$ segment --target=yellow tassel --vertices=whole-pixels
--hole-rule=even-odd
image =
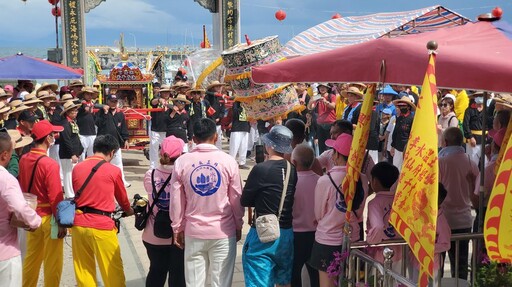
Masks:
[[[255,99],[265,99],[280,93],[285,89],[291,85],[292,84],[287,84],[289,85],[285,85],[273,90],[271,90],[267,92],[252,96],[247,97],[239,96],[235,98],[235,101],[242,102],[250,102],[254,100]]]
[[[248,78],[252,77],[251,76],[251,71],[250,71],[238,74],[236,74],[226,75],[224,78],[224,82],[229,82],[235,80],[240,80]]]
[[[213,62],[201,73],[196,82],[195,88],[200,90],[202,82],[206,79],[207,76],[211,74],[214,70],[220,66],[223,62],[221,57],[219,57]]]

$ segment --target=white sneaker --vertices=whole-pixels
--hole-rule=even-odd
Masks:
[[[126,183],[124,184],[125,188],[127,188],[131,187],[131,183]]]

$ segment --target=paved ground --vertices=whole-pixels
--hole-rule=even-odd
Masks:
[[[146,250],[141,239],[141,232],[134,228],[134,217],[122,218],[122,223],[121,230],[118,236],[120,245],[126,279],[126,286],[131,287],[136,287],[145,286],[145,279],[149,266],[149,260],[147,257]],[[143,187],[143,178],[145,173],[149,167],[149,162],[144,156],[142,151],[123,151],[123,162],[125,165],[125,173],[126,179],[133,185],[127,190],[130,200],[136,192],[142,195],[146,193]],[[62,287],[76,286],[73,268],[71,245],[71,236],[65,237],[64,258],[64,265],[61,283]],[[243,273],[241,255],[243,241],[249,229],[246,223],[243,231],[243,239],[238,243],[236,264],[233,282],[233,287],[240,287],[244,286]],[[242,180],[247,178],[249,170],[241,170]],[[97,273],[98,281],[98,286],[104,286],[101,281],[101,276],[98,269]],[[43,276],[41,271],[38,286],[43,286],[42,281]],[[249,166],[256,164],[250,159],[247,161]],[[226,144],[223,150],[229,150]],[[243,220],[247,223],[247,218]]]

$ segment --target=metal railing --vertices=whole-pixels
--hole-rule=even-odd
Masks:
[[[361,283],[367,284],[371,281],[374,287],[380,286],[384,287],[400,285],[410,287],[416,286],[416,282],[412,281],[406,277],[406,269],[408,262],[407,258],[408,248],[407,243],[402,239],[398,240],[387,240],[377,244],[369,244],[366,242],[356,242],[350,246],[351,250],[348,260],[348,272],[345,279],[340,279],[340,284],[342,280],[347,280],[349,286],[357,286]],[[460,283],[458,279],[459,275],[460,258],[460,242],[466,240],[471,240],[472,250],[471,264],[468,263],[471,274],[471,282],[475,282],[476,278],[477,268],[481,252],[477,249],[478,241],[483,240],[483,234],[479,233],[468,233],[464,234],[452,234],[451,241],[455,242],[455,260],[454,269],[456,281],[456,286],[459,287]],[[385,247],[383,253],[385,259],[384,264],[377,261],[359,249],[369,247]],[[392,249],[386,247],[401,246],[402,250],[401,267],[400,273],[397,273],[392,270],[393,259],[394,253]],[[438,272],[437,282],[440,282],[444,267],[443,261],[440,265],[440,272]],[[364,275],[361,275],[361,264],[364,264]]]

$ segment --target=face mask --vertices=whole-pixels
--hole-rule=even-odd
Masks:
[[[408,108],[406,107],[402,107],[404,108],[400,108],[401,115],[402,114],[406,114],[408,112]]]
[[[483,97],[476,97],[475,99],[475,103],[479,104],[483,104]]]

